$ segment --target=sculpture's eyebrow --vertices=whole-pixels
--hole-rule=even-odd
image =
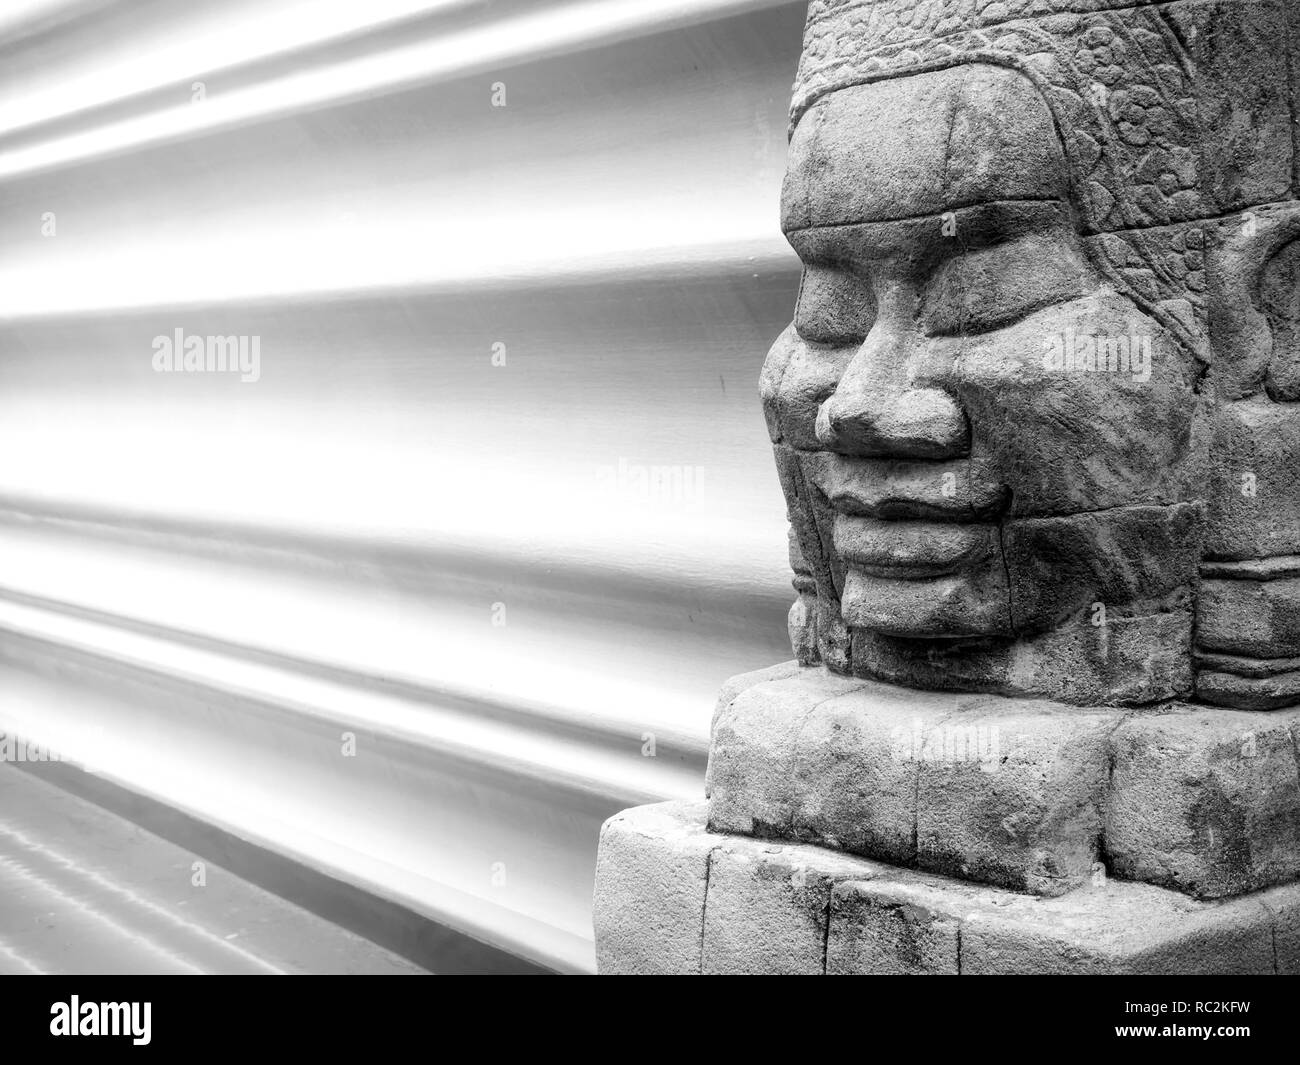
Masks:
[[[831,265],[849,262],[862,263],[901,256],[930,258],[941,251],[939,241],[951,244],[951,240],[943,236],[943,215],[936,214],[917,218],[887,221],[843,223],[802,227],[786,234],[792,246],[805,262]]]
[[[1068,206],[1058,199],[1019,199],[993,201],[959,206],[912,217],[798,225],[785,228],[786,236],[798,252],[829,261],[849,256],[868,260],[926,248],[939,252],[971,249],[1013,239],[1024,234],[1060,224],[1068,219]]]
[[[899,250],[899,245],[907,236],[907,231],[894,222],[854,222],[799,227],[785,232],[790,243],[805,261],[835,262],[847,258],[869,259],[887,256]]]

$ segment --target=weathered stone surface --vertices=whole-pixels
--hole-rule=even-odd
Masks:
[[[1209,296],[1208,315],[1217,364],[1215,381],[1220,401],[1225,404],[1265,393],[1274,401],[1295,400],[1292,381],[1296,356],[1295,329],[1300,320],[1295,291],[1296,241],[1300,234],[1300,206],[1295,203],[1260,204],[1207,227],[1206,261]]]
[[[938,0],[921,6],[907,0],[850,0],[812,6],[790,114],[795,133],[821,100],[870,75],[902,81],[919,68],[942,61],[975,64],[991,54],[1024,63],[1034,72],[1058,127],[1069,132],[1067,154],[1085,223],[1094,230],[1166,224],[1176,219],[1207,216],[1288,193],[1292,153],[1285,44],[1288,35],[1285,0],[1203,0],[1137,5],[1111,0],[1032,0],[987,4],[972,0]]]
[[[917,860],[923,869],[1039,895],[1063,894],[1089,878],[1100,851],[1105,797],[1110,770],[1108,738],[1121,719],[1121,711],[1093,711],[1041,702],[998,700],[967,707],[945,719],[940,728],[944,749],[941,757],[921,760],[917,790]]]
[[[1198,673],[1196,691],[1200,700],[1215,705],[1253,711],[1267,711],[1300,704],[1300,670],[1253,677],[1224,672],[1202,671]]]
[[[1270,710],[1300,704],[1300,558],[1288,555],[1267,559],[1211,563],[1202,567],[1204,575],[1197,607],[1196,695],[1202,702],[1248,710]]]
[[[1300,894],[1293,885],[1260,893],[1259,901],[1272,913],[1276,969],[1277,975],[1300,975]]]
[[[760,377],[761,397],[770,435],[774,443],[790,451],[809,451],[818,447],[815,430],[816,417],[821,404],[833,389],[851,358],[851,349],[847,347],[824,349],[811,345],[791,325],[774,343]]]
[[[1201,576],[1206,579],[1268,581],[1300,577],[1300,556],[1284,555],[1260,559],[1250,559],[1237,561],[1223,560],[1205,560],[1201,566]]]
[[[1275,401],[1293,403],[1300,400],[1300,239],[1293,239],[1272,255],[1261,272],[1259,285],[1260,301],[1270,328],[1273,345],[1264,384],[1267,395]]]
[[[797,838],[901,864],[915,863],[917,843],[917,781],[923,757],[944,757],[942,745],[935,751],[936,730],[957,708],[956,698],[912,692],[900,699],[897,692],[877,685],[820,702],[807,714],[799,734],[791,781],[797,799],[793,806],[793,831]]]
[[[914,218],[931,210],[934,203],[945,200],[951,209],[992,199],[1055,199],[1065,194],[1063,153],[1052,129],[1051,113],[1039,95],[1025,90],[1023,77],[997,67],[970,65],[922,73],[903,81],[848,87],[828,97],[793,133],[782,207],[788,226],[821,226],[869,220]],[[837,150],[847,130],[859,131],[876,145],[876,152],[859,156]],[[928,122],[909,125],[898,122],[898,113],[914,109],[927,115]],[[948,136],[957,124],[964,135]],[[969,136],[976,129],[985,137]]]
[[[834,549],[849,568],[844,583],[841,611],[847,625],[894,636],[935,638],[974,635],[1011,635],[1013,623],[998,525],[889,521],[838,515],[835,521]],[[961,560],[962,572],[946,574],[954,558]],[[916,572],[939,571],[939,577],[917,577]]]
[[[1114,875],[1169,887],[1206,899],[1246,892],[1300,877],[1300,785],[1294,731],[1300,723],[1300,710],[1263,714],[1240,711],[1183,707],[1162,713],[1130,715],[1117,729],[1113,739],[1114,767],[1106,814],[1105,845]]]
[[[1009,501],[1006,487],[998,483],[987,463],[967,458],[942,462],[923,460],[874,459],[866,458],[852,464],[837,463],[828,452],[815,452],[804,454],[803,459],[813,481],[832,502],[851,505],[853,510],[884,517],[896,510],[915,510],[921,517],[959,521],[984,521],[994,519],[1006,510]]]
[[[1286,198],[1289,194],[1293,152],[1286,48],[1277,46],[1288,34],[1287,0],[1242,3],[1237,0],[1187,2],[1167,4],[1165,12],[1186,45],[1194,75],[1201,186],[1204,200],[1217,214],[1238,211],[1253,205]]]
[[[1211,557],[1235,560],[1255,559],[1300,554],[1300,408],[1287,404],[1278,404],[1261,395],[1246,400],[1223,404],[1214,414],[1213,480],[1208,489],[1210,507],[1205,549]]]
[[[1200,902],[1167,889],[1098,878],[1078,890],[1057,898],[1038,898],[846,856],[808,845],[777,846],[765,841],[707,833],[700,804],[671,803],[628,812],[643,837],[642,854],[679,854],[688,838],[691,858],[681,868],[694,916],[700,877],[699,854],[710,855],[703,929],[693,915],[690,935],[674,935],[663,919],[658,922],[676,956],[710,973],[1037,974],[1230,974],[1295,972],[1300,966],[1300,885],[1295,884],[1224,902]],[[664,862],[650,875],[597,881],[597,913],[607,915],[597,920],[597,948],[602,972],[667,971],[647,964],[644,953],[654,933],[638,922],[635,935],[620,934],[623,913],[652,914],[662,905]],[[608,868],[606,849],[627,833],[627,825],[604,832],[599,867]],[[612,885],[620,891],[617,907],[605,898]]]
[[[699,974],[709,858],[709,852],[722,841],[705,830],[706,806],[704,802],[658,804],[625,810],[606,821],[601,831],[597,863],[593,921],[599,973],[605,975]]]
[[[827,974],[1096,975],[1139,974],[1271,974],[1274,970],[1272,931],[1286,920],[1264,905],[1264,895],[1220,905],[1200,904],[1174,893],[1145,886],[1102,880],[1061,898],[1037,899],[935,877],[901,874],[839,884],[834,891]],[[1277,907],[1300,897],[1300,890],[1292,888],[1279,893]]]
[[[826,975],[958,975],[960,971],[960,920],[952,903],[962,897],[962,888],[954,885],[952,898],[935,900],[935,892],[923,883],[899,878],[885,878],[880,884],[859,880],[837,883],[832,892],[830,933],[827,944]]]
[[[800,672],[800,664],[796,661],[788,661],[764,668],[733,676],[724,681],[719,691],[715,713],[728,706],[742,693],[758,685],[798,676]]]
[[[1051,631],[1024,639],[928,640],[895,637],[860,629],[853,632],[854,673],[900,685],[958,692],[977,692],[1009,696],[1042,696],[1073,705],[1142,705],[1192,695],[1193,677],[1190,656],[1193,620],[1190,602],[1177,595],[1167,604],[1147,604],[1147,612],[1128,616],[1101,603]]]
[[[789,839],[793,832],[794,805],[798,797],[794,782],[798,735],[805,716],[821,702],[857,688],[864,683],[816,667],[798,670],[794,675],[749,687],[727,703],[720,703],[713,720],[706,786],[709,798],[708,819],[711,830]]]
[[[1087,888],[1058,899],[1035,901],[1017,897],[988,900],[991,904],[968,911],[961,925],[962,975],[1270,975],[1274,973],[1273,914],[1254,896],[1215,905],[1198,904],[1178,894],[1143,885],[1109,882],[1102,888]]]
[[[1116,607],[1137,601],[1159,599],[1192,585],[1199,573],[1203,508],[1199,503],[1159,507],[1128,507],[1071,516],[1007,522],[1003,532],[1004,555],[1010,579],[1011,609],[1018,632],[1035,632],[1055,627],[1093,604]],[[1042,595],[1043,587],[1053,587],[1051,597]]]
[[[1011,519],[1062,517],[1132,507],[1110,517],[1120,525],[1147,519],[1140,509],[1195,501],[1202,462],[1200,424],[1205,412],[1195,392],[1195,359],[1167,326],[1142,311],[1135,302],[1108,291],[1096,274],[1088,271],[1080,289],[1058,291],[1050,303],[1028,314],[1000,292],[997,299],[1014,312],[1001,321],[974,320],[954,344],[960,355],[950,369],[941,361],[926,376],[954,390],[971,422],[972,456],[989,460],[992,476],[1011,490]],[[1075,233],[1057,231],[1041,234],[1041,256],[1084,257]],[[1017,275],[1040,268],[1037,259],[1005,251],[1003,285],[1014,285]],[[948,267],[967,286],[965,258]]]
[[[751,687],[720,713],[710,760],[712,828],[814,844],[1036,895],[1058,895],[1088,881],[1098,861],[1109,860],[1117,877],[1155,883],[1207,898],[1242,893],[1300,877],[1300,781],[1290,732],[1300,711],[1267,714],[1177,706],[1133,710],[1084,708],[1037,700],[916,692],[844,678],[818,667]]]
[[[1035,893],[1059,893],[1082,881],[1097,858],[1108,763],[1107,736],[1119,720],[1119,711],[1084,711],[1051,703],[919,693],[871,683],[848,689],[844,678],[813,668],[799,676],[752,687],[718,716],[710,763],[712,829],[821,843],[856,854],[924,867]]]
[[[1261,658],[1282,658],[1300,655],[1300,577],[1273,581],[1230,581],[1208,580],[1203,582],[1198,609],[1197,642],[1202,649]]]
[[[1231,674],[1241,678],[1267,678],[1276,677],[1300,670],[1300,657],[1274,658],[1259,658],[1207,651],[1198,649],[1196,656],[1197,665],[1201,670]]]
[[[704,974],[757,973],[780,975],[821,975],[825,968],[825,952],[832,885],[841,880],[865,875],[859,862],[832,853],[805,847],[762,844],[757,841],[731,839],[711,851],[701,967]]]

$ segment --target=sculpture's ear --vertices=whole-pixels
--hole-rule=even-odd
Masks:
[[[1277,401],[1300,401],[1300,244],[1300,206],[1289,204],[1252,209],[1221,223],[1210,257],[1210,320],[1215,362],[1215,379],[1220,400],[1238,399],[1265,389]]]
[[[1255,209],[1220,224],[1209,265],[1217,406],[1214,414],[1207,547],[1197,607],[1197,693],[1202,701],[1244,709],[1267,709],[1300,704],[1300,672],[1289,667],[1300,651],[1300,428],[1300,214],[1299,205]]]
[[[789,530],[789,558],[794,577],[793,585],[798,595],[788,614],[788,631],[794,655],[801,665],[815,665],[821,661],[818,643],[818,614],[816,585],[810,569],[804,557],[798,534],[792,520]]]
[[[1271,399],[1280,402],[1300,402],[1300,235],[1293,234],[1289,242],[1273,253],[1264,266],[1259,282],[1259,295],[1262,311],[1267,319],[1272,337],[1272,353],[1264,384]]]

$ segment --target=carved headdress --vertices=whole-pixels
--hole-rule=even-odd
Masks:
[[[791,108],[791,128],[819,98],[839,88],[957,64],[987,63],[1016,69],[1036,85],[1054,116],[1068,162],[1075,208],[1095,262],[1208,362],[1203,220],[1287,196],[1291,180],[1285,56],[1274,47],[1272,60],[1261,57],[1287,28],[1282,4],[1231,5],[1260,11],[1227,17],[1220,4],[1134,3],[1129,0],[815,0],[810,6]],[[1244,129],[1228,115],[1278,111],[1276,123]],[[1252,79],[1243,83],[1232,57],[1252,56]],[[1277,76],[1260,80],[1257,62]]]

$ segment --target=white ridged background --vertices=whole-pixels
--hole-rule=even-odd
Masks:
[[[0,14],[0,615],[0,724],[82,757],[110,779],[524,957],[567,972],[593,969],[589,900],[598,826],[631,803],[701,794],[710,709],[725,677],[789,658],[784,513],[756,394],[762,356],[791,313],[798,271],[777,227],[787,105],[805,5],[735,0],[586,0],[522,3],[427,0],[79,3],[22,0]],[[183,332],[260,337],[261,377],[154,372],[152,338]],[[618,465],[689,470],[694,490],[684,498],[643,498]],[[359,737],[356,758],[340,755],[345,731]]]

